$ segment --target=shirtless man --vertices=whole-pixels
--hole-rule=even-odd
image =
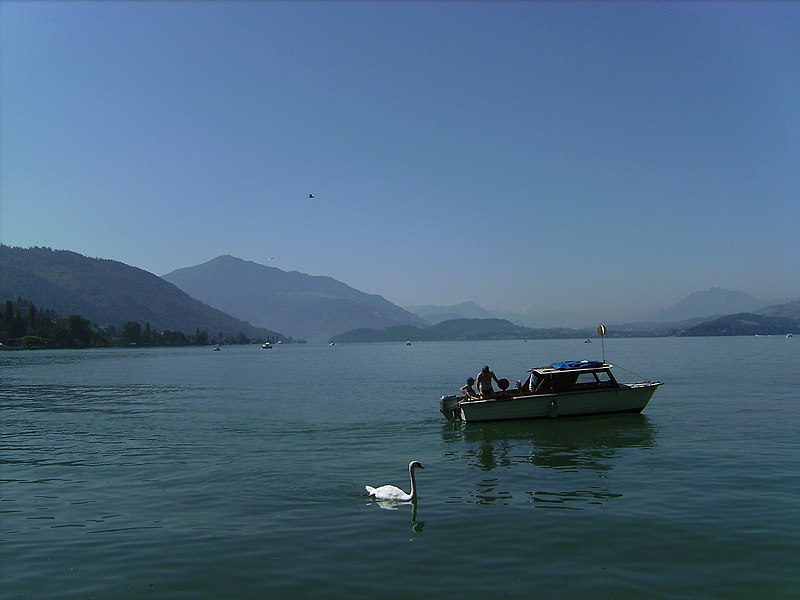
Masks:
[[[495,393],[492,386],[492,379],[499,384],[499,380],[487,364],[477,376],[477,381],[476,381],[479,394],[483,398],[489,398],[494,397]]]

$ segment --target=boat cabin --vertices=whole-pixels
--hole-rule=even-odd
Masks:
[[[596,389],[604,389],[620,387],[611,371],[612,365],[597,361],[568,361],[561,363],[555,363],[551,366],[531,369],[531,374],[521,389],[519,394],[553,394],[569,392],[588,391]]]

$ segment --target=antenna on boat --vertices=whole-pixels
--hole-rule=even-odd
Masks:
[[[606,332],[606,328],[603,324],[599,324],[597,328],[597,333],[600,335],[601,339],[601,343],[603,359],[603,363],[605,363],[605,358],[604,347],[603,336],[604,336]]]

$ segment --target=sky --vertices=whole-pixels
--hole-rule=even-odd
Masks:
[[[763,299],[800,297],[800,2],[365,2],[206,2],[0,1],[0,242],[15,247],[45,246],[123,262],[160,275],[226,254],[289,271],[326,275],[402,306],[475,301],[486,308],[537,313],[643,316],[711,287],[739,290]]]

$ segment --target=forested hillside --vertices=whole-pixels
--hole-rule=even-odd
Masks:
[[[24,299],[39,307],[47,308],[65,317],[74,313],[101,326],[114,326],[118,328],[128,321],[138,322],[143,329],[148,325],[154,330],[179,331],[192,334],[199,330],[214,336],[237,336],[241,333],[250,338],[285,338],[281,333],[269,329],[256,327],[204,304],[152,273],[111,260],[91,258],[69,251],[40,248],[23,249],[0,245],[0,301]]]

